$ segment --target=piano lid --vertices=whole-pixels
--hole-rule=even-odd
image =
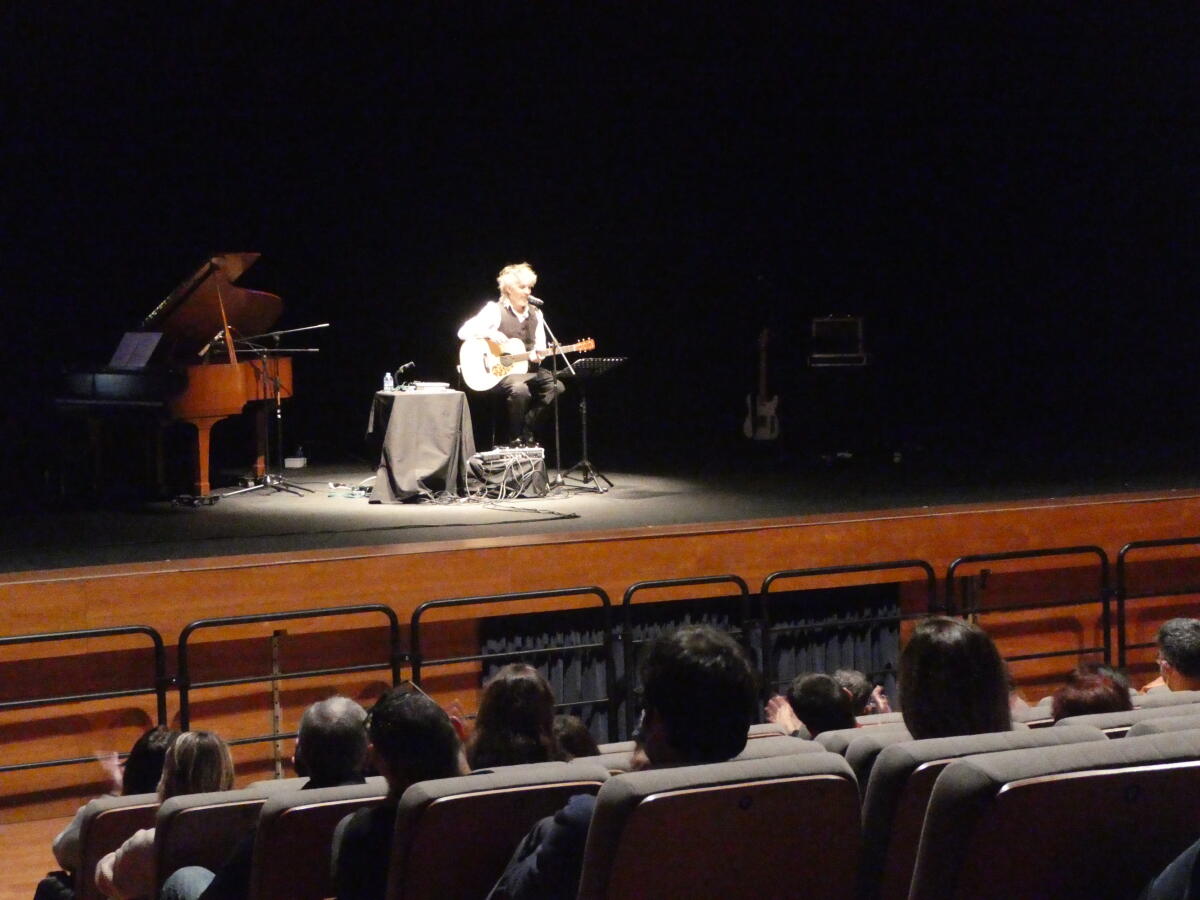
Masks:
[[[233,283],[260,257],[259,253],[224,253],[213,256],[173,290],[141,323],[140,330],[162,332],[171,358],[193,357],[222,330],[221,304],[236,336],[252,336],[270,330],[282,313],[282,299],[275,294],[238,287]]]

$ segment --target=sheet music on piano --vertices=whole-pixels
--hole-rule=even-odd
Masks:
[[[162,332],[126,332],[120,342],[108,364],[109,369],[138,370],[146,368],[161,340]]]

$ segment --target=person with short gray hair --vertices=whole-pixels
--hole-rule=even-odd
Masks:
[[[1172,618],[1161,625],[1157,633],[1158,662],[1162,681],[1171,691],[1200,690],[1200,618]]]

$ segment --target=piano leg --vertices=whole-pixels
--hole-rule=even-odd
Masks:
[[[255,477],[260,479],[267,473],[268,443],[267,403],[257,403],[255,414],[255,438],[256,456],[253,468]]]
[[[208,496],[212,490],[209,479],[210,471],[210,442],[212,426],[228,416],[215,416],[198,418],[189,420],[197,429],[197,440],[194,470],[195,475],[194,486],[194,491],[197,496]]]

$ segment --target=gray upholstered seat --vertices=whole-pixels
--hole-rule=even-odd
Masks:
[[[754,739],[773,736],[785,736],[789,733],[782,726],[775,723],[768,722],[751,725],[748,732],[748,739]]]
[[[832,752],[844,755],[852,741],[863,735],[865,729],[859,728],[830,730],[823,732],[814,739],[826,749]],[[910,740],[911,736],[903,722],[899,721],[873,726],[869,730],[883,740],[894,735],[901,735]]]
[[[198,865],[214,870],[220,867],[241,838],[252,828],[266,799],[265,794],[256,788],[231,791],[191,794],[169,798],[159,807],[155,822],[155,837],[158,887],[175,871],[183,866]]]
[[[80,829],[80,869],[74,873],[75,897],[79,900],[103,900],[95,884],[94,876],[97,864],[107,854],[114,851],[138,830],[153,827],[159,801],[156,793],[148,793],[126,796],[105,796],[91,800],[85,807]]]
[[[860,898],[893,898],[897,900],[907,897],[923,821],[930,793],[939,774],[954,759],[975,754],[1106,740],[1100,730],[1086,726],[1072,728],[1024,730],[912,741],[894,741],[880,750],[865,784],[863,812],[864,847],[859,886]]]
[[[249,897],[253,900],[274,900],[287,897],[291,900],[321,900],[334,894],[331,876],[331,848],[334,829],[340,820],[360,808],[382,800],[387,792],[386,780],[377,776],[362,784],[326,788],[272,792],[260,811],[255,841]]]
[[[821,752],[629,773],[612,777],[600,791],[587,840],[579,898],[678,897],[701,898],[753,897],[757,900],[800,896],[814,898],[847,896],[854,882],[860,843],[857,785],[846,761],[836,754]]]
[[[390,862],[387,897],[391,900],[412,900],[455,897],[484,897],[501,875],[521,839],[541,819],[558,811],[573,794],[596,793],[609,776],[607,769],[588,758],[565,763],[557,762],[510,766],[461,777],[422,782],[409,787],[400,799]]]
[[[850,741],[843,754],[859,782],[860,790],[864,795],[872,767],[883,748],[895,743],[913,740],[907,729],[876,728],[858,729],[858,734]]]
[[[1136,708],[1154,708],[1184,704],[1200,704],[1200,690],[1181,691],[1157,690],[1144,694],[1135,694],[1131,697]]]
[[[900,710],[895,712],[869,714],[859,715],[856,720],[861,727],[869,727],[892,724],[899,722],[903,722],[903,714]]]
[[[1055,726],[1071,724],[1087,724],[1101,729],[1110,737],[1122,737],[1132,725],[1148,719],[1200,714],[1200,704],[1178,704],[1165,706],[1136,709],[1124,711],[1067,717],[1058,721]]]
[[[748,739],[744,749],[735,759],[754,759],[798,753],[822,752],[825,748],[815,741],[782,735],[770,735],[753,739]],[[632,748],[631,750],[597,756],[580,758],[580,761],[592,761],[604,766],[613,774],[630,771],[632,760]]]
[[[1131,737],[1170,732],[1200,729],[1200,713],[1193,715],[1161,717],[1142,720],[1131,727],[1126,736]]]
[[[1195,840],[1196,798],[1200,793],[1200,732],[1181,732],[974,756],[952,762],[939,776],[929,802],[909,898],[971,898],[977,900],[1031,896],[1062,898],[1135,897],[1146,881]]]

